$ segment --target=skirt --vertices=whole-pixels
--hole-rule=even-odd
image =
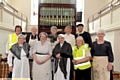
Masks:
[[[49,59],[49,60],[44,63],[45,64],[38,65],[35,61],[34,59],[33,63],[33,69],[32,70],[33,80],[52,80],[51,66],[51,59]],[[36,54],[38,60],[41,61],[45,59],[48,55],[40,55]]]
[[[110,80],[110,70],[109,72],[107,68],[108,64],[108,57],[106,56],[94,56],[93,59],[93,76],[94,80]]]
[[[14,64],[12,76],[12,80],[18,80],[16,79],[23,80],[30,80],[30,74],[29,61],[27,57],[21,57],[21,60],[20,60],[15,57],[14,62]]]
[[[67,59],[67,64],[66,68],[67,72],[67,79],[64,78],[64,75],[60,69],[59,64],[58,62],[58,66],[57,71],[54,75],[54,80],[71,80],[69,79],[70,77],[70,58]]]

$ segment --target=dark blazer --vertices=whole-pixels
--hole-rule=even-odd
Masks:
[[[57,44],[53,50],[53,56],[55,59],[55,71],[56,73],[58,67],[58,63],[59,61],[60,68],[64,75],[64,76],[66,80],[67,71],[66,70],[67,58],[70,58],[72,60],[72,49],[70,44],[65,41],[62,47],[61,48],[60,43]],[[60,56],[63,58],[60,58],[60,63],[59,60],[57,57],[56,59],[56,55],[60,53]],[[71,61],[71,62],[72,62],[73,61]]]

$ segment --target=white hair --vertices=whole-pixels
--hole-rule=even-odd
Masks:
[[[52,29],[56,29],[57,31],[57,27],[56,26],[52,26],[51,29],[52,31]]]
[[[105,36],[105,31],[104,30],[100,28],[100,30],[99,28],[97,34],[100,33],[104,33]]]
[[[46,35],[47,38],[48,34],[46,32],[42,32],[39,34],[39,38],[42,34]]]
[[[26,37],[22,34],[20,34],[19,33],[18,38],[22,36],[23,37],[25,38]]]
[[[31,30],[34,29],[38,30],[37,29],[36,27],[32,27]]]

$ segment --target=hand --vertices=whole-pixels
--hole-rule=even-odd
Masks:
[[[8,56],[8,53],[6,53],[6,56]]]
[[[39,62],[41,63],[39,64],[43,64],[47,61],[44,60]]]
[[[73,64],[76,65],[80,63],[80,61],[78,60],[72,60]]]
[[[56,55],[56,58],[61,58],[60,53]]]
[[[72,60],[73,63],[75,63],[75,60]]]
[[[11,65],[9,68],[9,72],[12,72],[13,68]]]
[[[38,64],[40,64],[40,61],[36,59],[35,62]]]
[[[107,67],[108,71],[111,71],[112,69],[112,63],[108,63]]]
[[[75,63],[76,65],[80,63],[80,60],[76,60]]]

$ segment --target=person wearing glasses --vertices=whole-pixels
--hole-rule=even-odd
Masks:
[[[57,44],[56,45],[54,49],[53,50],[53,56],[55,59],[55,69],[54,76],[54,80],[70,80],[70,76],[71,66],[72,60],[71,62],[72,58],[72,49],[70,44],[65,41],[65,37],[64,34],[59,34],[58,37],[59,43]]]

